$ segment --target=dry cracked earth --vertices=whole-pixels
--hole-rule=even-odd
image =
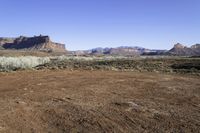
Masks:
[[[58,70],[40,70],[38,71],[22,71],[6,73],[0,73],[0,132],[5,133],[66,133],[70,132],[74,133],[79,132],[87,133],[92,132],[114,132],[118,133],[143,132],[155,132],[159,133],[166,132],[179,132],[183,133],[196,132],[200,132],[200,77],[198,76],[175,74],[165,74],[142,72],[125,72],[103,71],[80,71]]]

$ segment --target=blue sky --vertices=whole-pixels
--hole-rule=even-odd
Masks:
[[[156,49],[170,49],[175,43],[179,42],[189,46],[196,43],[200,43],[200,0],[0,0],[0,36],[5,37],[14,37],[22,35],[29,36],[37,35],[41,34],[48,35],[53,39],[51,40],[67,44],[66,48],[70,50],[87,49],[98,47],[114,47],[126,45],[127,46],[139,46]]]

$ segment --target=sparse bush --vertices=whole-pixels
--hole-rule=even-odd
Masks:
[[[95,59],[95,57],[89,57],[75,56],[59,56],[55,58],[59,61],[67,61],[65,60],[74,61],[72,60],[79,61],[91,61]]]
[[[134,71],[139,71],[160,72],[164,72],[189,73],[200,73],[200,63],[199,59],[181,58],[173,58],[165,57],[167,58],[162,57],[158,58],[158,57],[154,58],[142,57],[134,57],[112,56],[104,56],[98,57],[92,56],[88,57],[80,56],[68,56],[63,55],[63,56],[40,57],[29,56],[17,57],[0,57],[0,71],[9,71],[21,69],[28,69],[32,68],[37,70],[42,69],[68,69],[73,70],[71,69],[96,70],[107,70]]]
[[[100,61],[111,60],[126,59],[130,59],[129,57],[119,56],[105,56],[101,57],[93,56],[88,57],[80,56],[66,56],[62,55],[64,56],[51,57],[54,59],[58,61],[68,61],[66,60],[73,61]]]
[[[0,45],[0,50],[4,50],[5,49],[1,46]]]
[[[27,56],[23,57],[0,57],[0,71],[8,71],[20,69],[27,69],[35,67],[39,65],[44,64],[50,62],[50,58],[48,57],[36,57],[30,56]]]

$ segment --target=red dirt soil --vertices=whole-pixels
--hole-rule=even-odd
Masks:
[[[102,71],[78,71],[58,70],[54,71],[46,70],[41,71],[26,71],[7,73],[0,73],[0,132],[5,133],[16,133],[20,132],[27,133],[42,133],[85,132],[144,132],[200,132],[200,77],[196,76],[180,75],[172,75],[153,73],[124,72]]]

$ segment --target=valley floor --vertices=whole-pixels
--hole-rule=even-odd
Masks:
[[[40,70],[38,71],[22,71],[7,73],[0,73],[0,132],[5,133],[26,133],[39,132],[43,133],[82,132],[145,132],[200,132],[200,77],[198,76],[175,74],[164,74],[145,72],[125,72],[103,71],[80,71],[58,70]]]

